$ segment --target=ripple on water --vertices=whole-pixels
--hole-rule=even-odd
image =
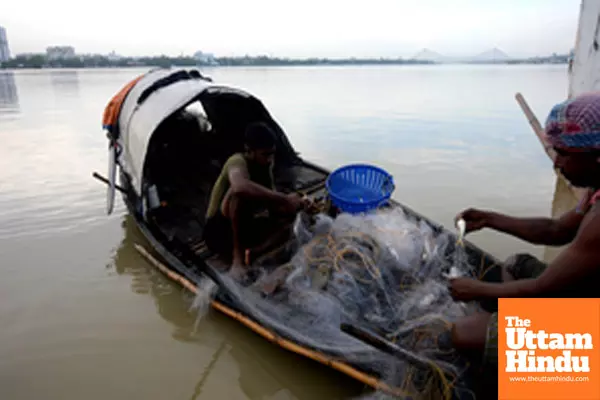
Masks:
[[[108,100],[127,82],[142,70],[113,70],[0,72],[0,252],[3,256],[0,292],[8,301],[0,302],[0,365],[0,393],[13,398],[113,398],[133,394],[144,399],[184,397],[196,387],[199,398],[349,398],[348,384],[325,374],[307,362],[306,367],[245,329],[220,319],[202,318],[212,295],[210,287],[204,288],[194,302],[181,301],[183,290],[142,259],[131,245],[138,240],[133,221],[123,230],[120,223],[125,209],[118,194],[113,217],[105,217],[105,186],[90,177],[92,171],[106,172],[107,161],[106,140],[101,128],[102,111]],[[563,98],[568,76],[564,66],[550,67],[403,66],[379,68],[214,68],[209,74],[218,82],[230,82],[258,95],[282,126],[301,155],[332,169],[344,163],[362,160],[380,164],[394,174],[397,184],[395,198],[450,227],[455,213],[464,206],[483,206],[523,215],[548,210],[554,174],[513,97],[520,90],[540,118],[555,103]],[[496,235],[479,237],[483,248],[494,250],[500,258],[526,247]],[[213,351],[216,367],[204,387],[199,376]],[[225,343],[224,357],[219,357],[220,343]],[[183,342],[197,341],[198,346],[181,346]],[[377,394],[369,400],[386,398]],[[75,377],[65,385],[65,377]]]
[[[4,191],[0,193],[0,238],[33,235],[43,235],[72,230],[86,229],[106,221],[104,188],[97,186],[84,191],[80,185],[64,185],[59,183],[40,185],[40,190],[38,194],[27,191]],[[114,215],[122,214],[126,209],[124,204],[116,197]]]

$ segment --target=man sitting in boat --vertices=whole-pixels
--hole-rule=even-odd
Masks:
[[[555,166],[573,186],[589,189],[587,196],[583,198],[578,207],[557,219],[537,218],[516,218],[489,211],[469,209],[460,213],[457,218],[465,219],[467,232],[488,228],[509,234],[534,244],[553,246],[570,245],[548,265],[528,255],[522,254],[514,256],[504,264],[502,283],[485,282],[469,278],[456,278],[451,281],[451,289],[454,299],[463,301],[505,298],[550,297],[600,297],[600,207],[597,203],[600,197],[600,92],[580,96],[557,105],[551,111],[546,122],[545,133],[549,142],[557,154]],[[484,365],[497,368],[498,313],[483,312],[463,318],[454,325],[452,334],[455,347],[484,355]]]
[[[232,155],[225,163],[220,174],[213,187],[206,216],[207,220],[205,227],[204,236],[207,246],[211,251],[227,258],[231,256],[232,266],[240,266],[249,262],[251,255],[271,246],[276,240],[286,235],[297,212],[303,208],[305,202],[298,194],[284,194],[276,191],[273,174],[274,158],[276,147],[275,134],[266,124],[259,122],[248,125],[245,134],[245,152]],[[282,220],[288,223],[282,225]]]

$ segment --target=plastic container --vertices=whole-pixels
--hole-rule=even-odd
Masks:
[[[160,200],[157,187],[153,185],[148,188],[147,200],[148,202],[148,208],[152,209],[156,208],[160,206]]]
[[[351,164],[337,169],[330,174],[326,181],[326,185],[332,204],[339,208],[343,212],[354,214],[365,213],[387,204],[391,196],[395,189],[393,178],[387,171],[375,166],[364,164]]]

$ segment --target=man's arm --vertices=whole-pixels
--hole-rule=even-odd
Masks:
[[[244,165],[240,164],[236,164],[229,167],[228,171],[228,175],[231,187],[232,194],[241,197],[248,197],[276,204],[286,204],[289,200],[284,194],[271,190],[253,182],[249,178],[248,172]]]
[[[485,219],[485,227],[509,234],[531,243],[539,245],[560,246],[570,243],[574,239],[584,216],[572,210],[557,219],[543,218],[517,218],[493,212],[487,212]]]
[[[558,256],[538,278],[521,280],[488,286],[491,291],[486,297],[500,298],[505,297],[541,297],[547,295],[552,295],[567,287],[583,282],[600,269],[600,255],[598,251],[600,244],[600,213],[596,212],[594,215],[590,215],[583,224],[573,243]]]

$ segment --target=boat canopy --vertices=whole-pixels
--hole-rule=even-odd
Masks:
[[[211,79],[204,76],[197,70],[164,68],[152,70],[126,84],[109,102],[104,113],[103,126],[107,131],[110,140],[114,140],[120,148],[117,154],[117,162],[129,178],[132,187],[138,195],[142,195],[143,171],[150,141],[159,126],[170,116],[194,102],[200,100],[209,123],[221,127],[228,125],[220,131],[231,131],[233,126],[239,136],[240,126],[251,120],[267,121],[277,134],[278,141],[277,158],[289,160],[299,158],[283,131],[271,117],[261,101],[241,89],[214,84]],[[231,137],[231,141],[239,141],[240,137]]]

